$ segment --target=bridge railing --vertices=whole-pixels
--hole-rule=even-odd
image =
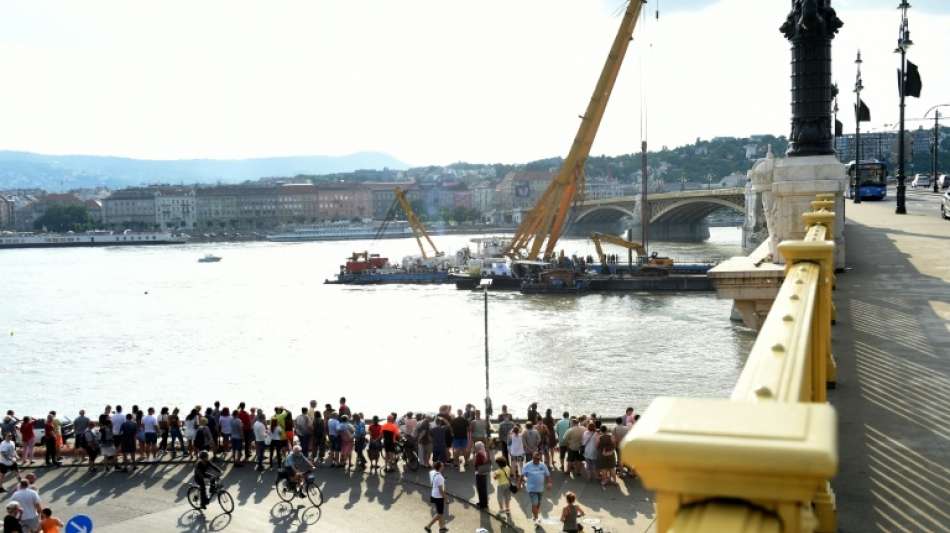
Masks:
[[[836,529],[835,503],[829,480],[836,473],[838,462],[835,410],[826,403],[826,391],[833,360],[831,355],[832,287],[834,280],[833,213],[827,209],[826,199],[818,198],[818,210],[802,215],[808,232],[802,241],[785,241],[778,247],[786,261],[786,276],[729,399],[656,398],[622,444],[622,462],[639,473],[645,487],[656,492],[657,532],[743,531],[830,532]]]

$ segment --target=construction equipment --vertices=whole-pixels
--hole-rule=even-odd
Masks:
[[[438,250],[425,228],[423,224],[416,215],[404,191],[397,186],[394,191],[395,199],[393,205],[390,209],[386,220],[377,232],[377,237],[383,233],[390,220],[394,217],[396,205],[400,206],[406,216],[409,225],[420,249],[423,259],[427,259],[430,257],[422,240],[424,238],[432,250],[432,257],[442,257],[444,254]]]
[[[544,246],[544,258],[553,256],[556,244],[562,232],[571,208],[577,197],[584,189],[584,167],[622,63],[645,0],[630,0],[601,74],[580,125],[570,150],[557,175],[519,226],[506,255],[512,258],[535,260],[539,259],[542,246]]]
[[[602,267],[606,271],[607,258],[602,247],[602,242],[613,244],[627,249],[628,253],[628,263],[632,272],[634,263],[632,254],[636,251],[638,258],[637,264],[640,264],[640,272],[645,274],[660,275],[668,274],[674,263],[672,259],[668,257],[661,257],[655,252],[647,257],[647,252],[641,243],[629,241],[616,236],[594,232],[591,236],[597,254]]]

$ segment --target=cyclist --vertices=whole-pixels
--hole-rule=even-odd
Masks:
[[[201,509],[206,509],[207,505],[210,501],[210,497],[208,493],[209,486],[213,485],[223,473],[222,469],[210,461],[210,457],[207,451],[201,451],[194,470],[195,480],[201,491]]]
[[[292,453],[289,454],[284,463],[283,475],[299,485],[304,481],[304,476],[308,474],[316,468],[312,462],[304,455],[301,446],[294,446]]]

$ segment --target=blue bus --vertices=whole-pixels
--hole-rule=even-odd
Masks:
[[[855,178],[857,163],[854,161],[849,162],[846,166],[849,179],[849,183],[847,193],[847,198],[853,198],[854,194],[858,194],[861,200],[869,199],[878,200],[884,199],[887,194],[887,185],[886,181],[887,171],[887,165],[877,160],[862,160],[860,163],[860,184],[856,184]]]

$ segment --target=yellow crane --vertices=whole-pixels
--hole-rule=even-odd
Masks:
[[[584,167],[622,63],[645,0],[630,0],[610,51],[586,110],[570,150],[557,175],[519,226],[505,255],[514,258],[537,260],[544,245],[544,257],[553,257],[556,244],[562,232],[570,210],[579,191],[584,192]]]
[[[638,257],[643,257],[642,271],[650,273],[660,273],[673,267],[673,260],[668,257],[660,257],[655,252],[647,258],[647,250],[640,243],[626,240],[616,236],[594,232],[591,236],[597,254],[602,267],[606,269],[607,259],[602,247],[602,241],[625,248],[628,252],[628,263],[632,268],[633,262],[633,253],[636,252]]]
[[[422,241],[423,237],[427,241],[432,250],[433,257],[438,257],[444,254],[439,251],[430,237],[423,224],[416,215],[409,202],[404,191],[397,186],[394,191],[396,201],[400,206],[406,215],[408,223],[413,232],[415,238],[419,247],[423,258],[428,259],[426,248]]]

